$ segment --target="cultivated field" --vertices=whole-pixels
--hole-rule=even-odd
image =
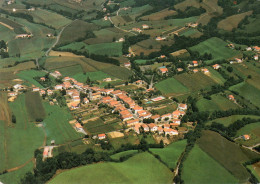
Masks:
[[[0,22],[1,26],[4,26],[10,30],[15,32],[17,34],[23,34],[27,32],[25,30],[24,32],[23,25],[19,24],[18,23],[6,18],[0,17]],[[2,32],[1,33],[2,35]]]
[[[189,92],[189,89],[180,82],[177,80],[173,78],[169,78],[167,79],[162,81],[156,84],[155,87],[159,90],[164,94],[184,94]]]
[[[0,110],[0,121],[4,121],[2,122],[9,124],[11,123],[11,112],[8,104],[7,97],[7,93],[1,92],[0,93],[0,105],[1,103]]]
[[[45,117],[46,116],[45,111],[42,104],[42,100],[40,96],[39,92],[27,92],[25,95],[26,108],[31,121],[34,121],[38,119],[42,119],[42,121]]]
[[[78,73],[72,76],[72,77],[80,82],[86,82],[87,78],[91,78],[89,79],[93,81],[96,80],[101,81],[106,78],[110,77],[109,75],[101,71],[97,71],[95,72],[88,72],[85,74],[82,73]]]
[[[91,181],[96,184],[103,183],[166,183],[172,183],[173,176],[170,170],[166,166],[161,163],[149,153],[141,153],[136,155],[124,162],[120,163],[113,163],[111,162],[95,164],[90,165],[81,167],[64,172],[60,174],[50,181],[50,184],[59,183],[71,183],[75,182],[79,184],[84,183],[87,181]],[[155,167],[158,172],[153,172]]]
[[[183,179],[185,183],[193,183],[197,184],[202,183],[213,183],[211,184],[220,183],[238,183],[238,179],[236,178],[227,170],[219,163],[206,153],[196,144],[186,159],[183,164],[182,179]]]
[[[243,20],[245,16],[248,16],[252,14],[252,11],[248,11],[243,13],[230,16],[222,20],[218,23],[218,27],[219,29],[223,29],[228,31],[232,31],[232,29],[237,28],[237,27],[241,20]]]
[[[227,43],[219,38],[213,37],[209,39],[200,43],[197,45],[190,48],[192,52],[193,51],[196,51],[200,53],[202,55],[206,53],[211,54],[212,54],[213,60],[220,59],[229,59],[239,55],[241,54],[238,51],[230,49],[231,48],[226,47],[227,45]]]
[[[177,142],[172,143],[166,147],[162,149],[163,148],[151,148],[149,149],[152,153],[160,156],[161,160],[167,164],[170,169],[174,169],[176,166],[178,160],[184,150],[186,146],[187,141],[186,140],[182,140]]]
[[[212,111],[221,110],[225,111],[226,110],[239,108],[240,107],[233,102],[228,99],[228,98],[218,94],[211,96],[211,100],[205,99],[206,98],[202,98],[197,102],[196,106],[198,107],[199,111]]]
[[[204,131],[202,132],[202,136],[199,140],[198,143],[200,148],[218,162],[236,177],[241,182],[246,182],[248,179],[250,175],[243,165],[241,164],[254,158],[260,158],[257,154],[239,146],[240,145],[234,144],[235,143],[229,141],[217,133],[212,131]]]

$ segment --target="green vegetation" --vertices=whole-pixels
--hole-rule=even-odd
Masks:
[[[9,104],[10,108],[12,112],[16,118],[16,122],[12,126],[8,126],[6,122],[0,121],[0,140],[7,143],[5,144],[1,144],[0,147],[1,154],[0,159],[0,172],[6,169],[10,169],[21,165],[32,159],[34,154],[35,149],[39,148],[43,144],[44,140],[44,134],[42,128],[36,127],[34,123],[30,123],[28,117],[25,106],[26,106],[25,101],[25,95],[21,93],[15,101]]]
[[[181,93],[181,94],[189,92],[188,88],[183,85],[182,83],[177,80],[173,78],[169,78],[167,79],[162,81],[156,84],[155,87],[159,90],[164,94],[175,93]]]
[[[185,148],[187,142],[186,140],[182,140],[177,142],[172,143],[166,147],[162,149],[163,148],[150,148],[149,150],[154,154],[159,155],[162,161],[167,164],[170,169],[174,169],[176,166],[178,160]]]
[[[42,76],[46,75],[46,73],[42,71],[32,70],[24,70],[26,71],[22,71],[17,74],[15,74],[21,78],[21,79],[25,80],[34,85],[38,87],[42,88],[44,87],[40,85],[42,84],[40,84],[35,80],[32,78],[37,77],[44,77]]]
[[[62,108],[58,106],[54,105],[52,106],[48,104],[50,103],[44,102],[43,105],[45,109],[47,116],[44,120],[43,122],[45,131],[46,131],[47,137],[47,143],[48,143],[52,142],[50,141],[54,139],[56,144],[60,144],[74,140],[81,138],[84,135],[76,132],[76,131],[69,122],[72,118],[71,114],[70,113],[67,108]]]
[[[216,161],[218,162],[237,178],[240,182],[244,182],[247,181],[250,176],[250,175],[246,169],[241,163],[243,163],[250,160],[255,158],[259,158],[258,154],[257,154],[234,143],[226,139],[219,134],[215,132],[211,131],[203,131],[201,137],[198,141],[199,147]]]
[[[86,128],[86,130],[92,134],[97,134],[109,132],[117,130],[121,128],[121,125],[120,127],[119,122],[121,121],[115,120],[111,122],[105,122],[101,119],[99,118],[93,121],[88,121],[85,125],[84,123],[84,128]]]
[[[75,75],[80,74],[78,73],[83,73],[83,71],[81,65],[77,64],[75,65],[73,65],[62,68],[59,68],[58,70],[63,76],[67,76],[72,77]]]
[[[25,96],[26,106],[27,111],[29,116],[32,121],[40,121],[44,119],[45,115],[45,111],[42,104],[42,100],[39,94],[39,92],[27,92]]]
[[[130,70],[126,68],[113,65],[112,66],[101,69],[101,71],[102,71],[110,76],[120,79],[124,80],[128,80],[131,75],[132,77],[133,72]]]
[[[195,145],[191,152],[190,152],[188,157],[184,162],[183,170],[182,173],[182,177],[185,183],[192,183],[196,184],[203,183],[210,183],[214,184],[219,183],[238,183],[238,180],[231,174],[221,165],[215,160],[212,158],[206,153],[200,149],[198,145]]]
[[[234,103],[235,102],[230,101],[227,97],[217,94],[218,95],[213,95],[211,96],[211,100],[205,99],[206,98],[201,98],[201,99],[197,101],[196,106],[198,107],[199,111],[209,111],[222,110],[235,109],[239,107],[239,106]]]
[[[166,166],[161,163],[149,153],[140,153],[125,161],[121,163],[113,163],[111,162],[95,164],[81,167],[64,172],[60,174],[50,181],[50,184],[59,183],[70,183],[75,182],[79,184],[84,183],[87,181],[91,181],[96,184],[103,183],[172,183],[173,176],[170,170]],[[156,167],[157,172],[153,171]]]
[[[139,59],[134,61],[134,62],[138,64],[146,64],[147,60]]]
[[[125,157],[130,155],[138,153],[138,151],[136,150],[127,150],[129,151],[125,151],[117,153],[111,156],[111,158],[116,160],[120,160],[121,157]]]
[[[259,165],[260,165],[259,161],[258,163],[251,165],[247,166],[247,168],[249,168],[255,177],[259,180],[260,180],[260,174],[259,176],[260,169]]]
[[[259,116],[251,115],[234,115],[226,117],[216,119],[208,122],[207,123],[209,126],[212,122],[216,122],[222,124],[226,127],[238,120],[245,118],[257,119],[260,118]]]
[[[221,59],[229,59],[239,55],[239,52],[231,49],[225,46],[229,45],[224,41],[218,38],[214,37],[202,42],[197,45],[190,48],[191,51],[196,51],[200,53],[200,55],[202,55],[206,53],[211,54],[214,60]]]

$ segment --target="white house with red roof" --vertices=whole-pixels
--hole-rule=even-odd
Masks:
[[[34,87],[32,91],[35,92],[37,92],[41,89],[39,87],[35,87],[35,89]]]
[[[178,131],[170,128],[168,129],[169,128],[164,128],[165,135],[171,135],[169,136],[178,135]]]
[[[194,67],[198,66],[198,61],[192,61]]]
[[[134,125],[139,123],[139,119],[134,119],[126,121],[126,125],[129,127],[136,126]]]
[[[178,109],[183,111],[186,110],[187,110],[187,104],[180,103],[179,105],[178,103]]]
[[[148,123],[148,126],[151,132],[154,132],[158,130],[158,128],[154,123],[150,123],[149,125]]]
[[[153,119],[156,124],[160,118],[160,115],[153,115],[152,117],[151,115],[151,119]]]
[[[106,135],[104,134],[98,134],[98,139],[101,140],[106,138]]]

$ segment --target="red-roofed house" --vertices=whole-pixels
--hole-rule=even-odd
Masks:
[[[180,119],[175,119],[174,118],[173,123],[176,124],[180,125],[181,121]]]
[[[106,138],[106,135],[104,134],[98,134],[98,139],[101,140]]]
[[[35,87],[35,89],[34,87],[32,91],[35,92],[39,91],[41,89],[37,87]]]
[[[168,71],[168,69],[166,68],[159,68],[159,73],[162,74],[166,74]]]
[[[159,134],[163,134],[163,128],[162,127],[158,127],[157,130]]]
[[[149,127],[145,124],[142,124],[141,127],[143,128],[144,132],[148,132],[149,131]]]
[[[192,62],[194,67],[198,66],[198,61],[194,61]]]
[[[154,132],[158,130],[158,128],[154,123],[150,123],[149,125],[148,123],[148,127],[149,127],[151,132]]]
[[[165,135],[178,135],[178,131],[170,128],[168,129],[164,128]]]
[[[129,127],[135,126],[135,124],[139,123],[139,119],[132,119],[134,120],[130,120],[126,121],[126,125]]]
[[[220,65],[219,64],[215,64],[214,66],[213,64],[213,68],[216,70],[220,68]]]
[[[173,112],[172,115],[174,119],[178,119],[181,114],[181,111],[177,110]]]
[[[127,115],[122,115],[121,117],[122,121],[126,121],[134,118],[132,114],[125,114]]]
[[[131,67],[131,63],[129,62],[127,62],[123,64],[125,65],[123,66],[127,67]]]
[[[166,121],[167,117],[169,121],[172,117],[172,114],[170,113],[166,114],[165,114],[161,116],[162,119]]]
[[[138,112],[143,110],[143,108],[137,105],[135,105],[132,109],[134,110],[135,114]]]
[[[230,98],[228,99],[234,101],[235,99],[233,95],[229,95],[228,97]]]
[[[182,111],[187,110],[187,105],[185,104],[180,103],[178,106],[179,111],[180,110],[184,110]]]
[[[245,140],[249,140],[250,138],[250,136],[248,135],[243,135],[243,139]]]
[[[89,103],[89,100],[86,98],[83,99],[85,104]]]
[[[155,115],[151,116],[151,119],[155,119],[154,120],[156,124],[160,118],[160,115]]]

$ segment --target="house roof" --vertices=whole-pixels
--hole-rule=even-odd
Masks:
[[[149,123],[151,124],[148,124],[149,128],[153,128],[157,126],[153,123]]]
[[[127,124],[131,124],[137,122],[139,122],[139,119],[132,119],[134,120],[130,120],[126,121]]]
[[[160,115],[155,115],[151,116],[151,119],[155,119],[160,118]]]
[[[198,64],[198,62],[197,61],[193,61],[193,64]]]
[[[179,104],[179,107],[182,108],[187,108],[187,105],[185,104],[181,104],[183,103]]]
[[[161,116],[162,118],[171,116],[171,113],[167,113],[169,114],[165,114]]]
[[[163,73],[168,72],[168,69],[166,68],[160,68],[159,70]]]
[[[105,137],[107,135],[103,134],[98,134],[98,137]]]

